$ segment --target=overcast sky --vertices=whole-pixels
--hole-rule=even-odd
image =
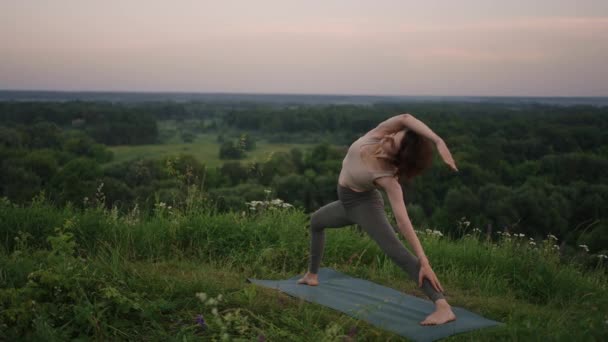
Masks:
[[[608,0],[515,0],[503,1],[481,0],[456,1],[438,0],[368,0],[240,0],[0,0],[0,89],[147,91],[347,94],[509,96],[608,96]]]

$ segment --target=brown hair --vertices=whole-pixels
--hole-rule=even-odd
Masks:
[[[431,166],[433,162],[433,158],[434,146],[433,142],[411,130],[408,129],[401,142],[399,151],[394,165],[398,168],[396,173],[400,182],[408,181],[420,174]]]

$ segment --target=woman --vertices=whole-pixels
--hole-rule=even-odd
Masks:
[[[450,152],[442,139],[423,123],[410,114],[402,114],[390,118],[383,122],[360,138],[351,145],[343,162],[338,184],[338,194],[339,200],[326,205],[311,215],[311,253],[309,270],[297,283],[318,286],[318,270],[324,247],[324,229],[357,224],[362,227],[390,258],[415,280],[426,294],[436,304],[436,310],[419,323],[423,325],[443,324],[456,318],[442,293],[443,289],[426,256],[409,219],[404,203],[402,189],[398,180],[411,179],[432,164],[433,142],[443,160],[452,170],[458,171]],[[413,249],[416,255],[412,255],[403,245],[397,237],[385,214],[382,196],[376,187],[382,188],[386,193],[389,200],[400,231]]]

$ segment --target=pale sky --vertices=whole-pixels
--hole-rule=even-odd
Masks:
[[[156,91],[270,93],[472,96],[608,96],[608,0],[513,0],[503,1],[481,0],[374,0],[239,0],[0,0],[0,89],[97,91]]]

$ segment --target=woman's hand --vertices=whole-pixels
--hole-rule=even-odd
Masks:
[[[420,271],[419,274],[419,287],[422,287],[424,277],[425,278],[427,278],[436,291],[441,292],[443,292],[443,289],[437,277],[434,272],[430,266],[431,265],[421,265]]]
[[[444,139],[440,139],[436,142],[436,146],[439,153],[445,163],[449,165],[452,170],[457,171],[458,171],[457,166],[456,168],[455,162],[447,146],[443,140]]]

